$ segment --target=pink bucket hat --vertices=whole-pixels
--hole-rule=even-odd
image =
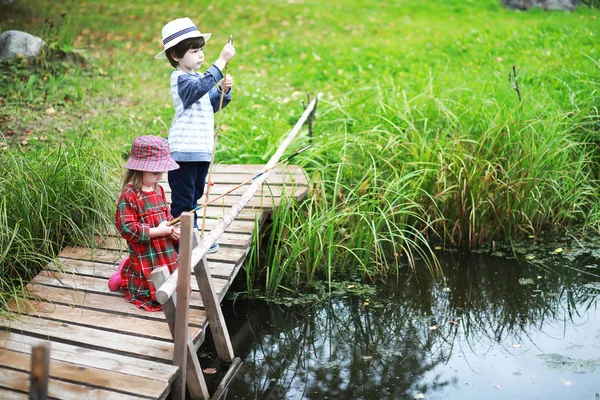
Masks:
[[[162,59],[166,58],[165,51],[181,42],[182,41],[189,38],[199,37],[203,37],[206,42],[211,37],[211,33],[201,33],[193,22],[187,17],[171,21],[164,26],[162,30],[162,38],[164,49],[154,57]]]
[[[125,167],[131,170],[153,172],[164,172],[178,169],[180,167],[171,156],[168,141],[161,137],[148,135],[136,137],[133,141],[129,160],[126,162]]]

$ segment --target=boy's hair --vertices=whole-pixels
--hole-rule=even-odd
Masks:
[[[203,48],[205,44],[205,40],[204,37],[195,37],[191,38],[185,39],[174,46],[166,50],[165,53],[171,65],[175,68],[177,68],[179,64],[173,57],[173,54],[180,59],[184,57],[188,50],[192,49],[196,49]]]

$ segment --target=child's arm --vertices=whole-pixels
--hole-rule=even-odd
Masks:
[[[147,242],[151,239],[149,226],[139,222],[139,213],[135,203],[128,198],[129,197],[127,193],[123,193],[119,199],[117,205],[116,222],[116,226],[122,237],[129,242],[136,243],[140,243]]]
[[[220,110],[221,88],[221,84],[220,84],[212,88],[209,93],[209,97],[211,102],[211,104],[215,113]],[[223,96],[223,102],[221,108],[224,108],[229,104],[232,99],[232,89],[230,86]]]

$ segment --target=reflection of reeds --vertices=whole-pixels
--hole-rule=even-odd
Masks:
[[[578,274],[576,262],[568,269],[558,260],[548,263],[542,268],[503,258],[480,255],[464,256],[455,253],[444,255],[442,265],[446,281],[424,277],[408,280],[380,290],[378,294],[368,298],[352,297],[333,298],[311,307],[284,308],[270,305],[269,314],[258,310],[260,316],[269,315],[269,328],[255,334],[255,344],[247,357],[245,366],[236,382],[240,393],[251,393],[260,398],[301,398],[300,393],[306,398],[369,398],[368,393],[377,393],[378,398],[412,398],[409,393],[433,391],[454,383],[448,376],[435,378],[434,382],[422,383],[422,376],[453,356],[459,345],[465,358],[485,356],[486,350],[509,343],[524,343],[532,333],[543,331],[545,324],[557,321],[572,324],[578,315],[598,306],[597,301],[583,285],[589,278]],[[523,285],[520,278],[532,278],[533,284]]]

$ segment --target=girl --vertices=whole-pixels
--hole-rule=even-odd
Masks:
[[[174,241],[179,241],[179,227],[167,226],[167,222],[172,218],[163,188],[158,184],[164,172],[180,168],[171,156],[167,139],[155,136],[140,136],[133,140],[130,157],[125,166],[128,170],[124,176],[122,192],[117,203],[116,226],[121,235],[127,242],[129,250],[129,257],[120,267],[121,288],[127,301],[146,311],[159,311],[163,308],[156,300],[155,295],[156,289],[151,280],[151,273],[156,267],[167,266],[171,274],[177,267],[177,254],[174,247]]]

